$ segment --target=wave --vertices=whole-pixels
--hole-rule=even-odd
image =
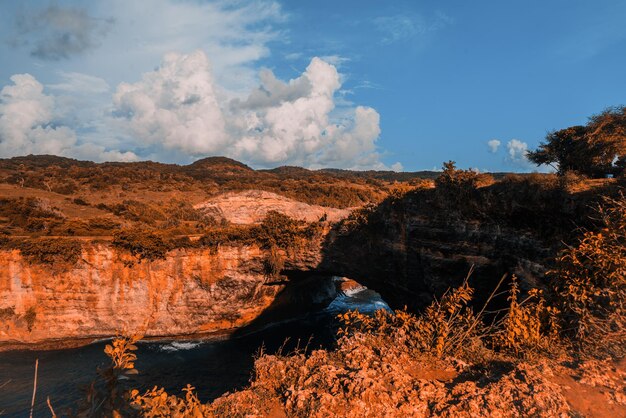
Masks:
[[[175,351],[188,350],[195,348],[201,345],[201,342],[193,341],[173,341],[173,342],[163,345],[159,347],[160,351],[173,352]]]

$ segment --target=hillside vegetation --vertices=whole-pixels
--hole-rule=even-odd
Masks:
[[[239,417],[250,416],[301,417],[347,416],[352,417],[432,417],[496,416],[579,417],[625,416],[626,412],[625,314],[626,296],[626,209],[619,179],[591,181],[576,177],[558,177],[553,175],[509,176],[501,180],[458,169],[450,162],[436,181],[436,188],[420,188],[390,195],[380,206],[362,208],[335,227],[335,233],[349,235],[354,231],[375,237],[390,225],[384,219],[427,210],[447,219],[493,221],[523,233],[532,232],[549,241],[566,240],[544,282],[534,288],[507,274],[484,295],[478,295],[469,280],[437,297],[425,310],[416,313],[401,309],[391,313],[382,310],[371,316],[355,312],[343,314],[334,350],[302,350],[291,353],[261,354],[256,360],[249,387],[206,403],[199,399],[191,385],[174,395],[158,387],[141,393],[119,378],[134,373],[134,342],[137,337],[120,338],[105,350],[113,361],[90,395],[91,402],[78,407],[83,414],[158,417]],[[292,234],[305,233],[309,228],[279,216],[266,220],[257,233],[264,237],[264,227],[287,232],[287,236],[264,238],[267,247],[292,245]],[[202,238],[213,242],[246,239],[246,235],[228,234]],[[495,311],[490,303],[495,298],[506,299],[505,306]]]
[[[199,400],[191,386],[183,389],[184,396],[177,396],[157,387],[142,393],[118,382],[121,376],[134,372],[134,337],[116,339],[105,351],[113,361],[103,375],[105,381],[92,394],[98,401],[82,407],[83,413],[92,414],[155,417],[237,417],[251,416],[304,417],[346,416],[351,417],[465,417],[484,416],[589,417],[622,416],[626,413],[626,336],[624,329],[626,293],[624,245],[626,238],[626,207],[623,200],[609,200],[598,210],[600,231],[585,231],[559,256],[557,269],[549,273],[553,279],[544,290],[535,288],[522,292],[515,277],[504,277],[490,296],[504,292],[508,297],[508,306],[494,317],[485,310],[469,307],[475,293],[466,280],[460,287],[449,290],[419,315],[397,309],[393,314],[382,309],[370,316],[353,311],[340,316],[342,324],[334,350],[303,350],[288,354],[260,355],[255,362],[253,378],[248,388],[205,403]]]

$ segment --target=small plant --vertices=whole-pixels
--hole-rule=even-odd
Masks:
[[[138,373],[135,368],[136,354],[134,353],[137,349],[136,343],[141,338],[136,335],[131,337],[126,336],[114,338],[111,343],[106,345],[104,351],[107,356],[111,359],[111,365],[107,368],[100,371],[100,375],[103,377],[106,384],[106,391],[98,393],[95,389],[95,385],[92,386],[96,399],[100,398],[99,405],[93,401],[89,416],[97,415],[101,407],[106,417],[108,411],[111,416],[121,416],[129,414],[122,414],[127,408],[127,401],[124,395],[124,390],[120,385],[120,380],[123,376],[134,375]]]
[[[210,405],[202,404],[194,391],[194,387],[188,384],[183,390],[185,393],[184,399],[174,395],[170,395],[162,388],[155,387],[147,391],[142,395],[135,389],[131,391],[130,396],[131,406],[140,412],[141,416],[146,417],[178,417],[182,418],[203,417],[209,418],[213,416]]]
[[[460,287],[450,290],[444,294],[440,300],[434,300],[421,316],[415,316],[404,310],[397,311],[393,313],[383,310],[377,310],[372,317],[353,310],[339,316],[344,326],[340,330],[340,335],[350,335],[356,332],[370,332],[392,336],[394,341],[410,346],[419,353],[428,353],[438,357],[443,357],[449,355],[458,355],[471,345],[472,340],[476,341],[479,337],[483,327],[480,320],[467,305],[472,298],[473,290],[466,281]]]
[[[137,358],[134,353],[137,349],[136,343],[140,338],[136,335],[131,337],[116,337],[110,344],[106,345],[104,351],[107,356],[109,356],[112,362],[111,368],[119,373],[123,373],[130,370],[134,370],[134,363]]]
[[[619,200],[607,199],[604,206],[598,208],[597,212],[601,227],[598,231],[586,231],[576,246],[567,248],[557,260],[558,264],[557,268],[547,274],[554,280],[559,305],[563,313],[563,327],[569,335],[584,346],[607,347],[613,346],[620,352],[626,345],[626,276],[626,201],[623,196]]]
[[[284,267],[284,260],[277,246],[273,244],[267,252],[266,257],[263,262],[266,280],[274,280],[280,277],[280,273]]]
[[[558,318],[559,311],[553,307],[547,306],[541,290],[532,288],[528,293],[528,297],[520,302],[518,298],[520,292],[517,277],[513,275],[508,299],[510,303],[507,313],[496,327],[496,333],[494,337],[494,342],[497,347],[510,351],[517,355],[528,352],[534,352],[540,350],[547,350],[558,338],[559,329]]]

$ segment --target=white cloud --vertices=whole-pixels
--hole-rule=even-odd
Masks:
[[[302,165],[315,168],[325,166],[356,168],[384,168],[376,151],[375,143],[380,134],[379,115],[373,108],[359,106],[342,109],[340,113],[343,117],[337,121],[333,114],[336,105],[335,96],[341,85],[340,76],[335,67],[319,58],[313,58],[306,70],[301,76],[286,83],[275,83],[273,87],[263,85],[270,97],[281,97],[281,98],[251,112],[245,110],[237,112],[234,117],[236,127],[232,131],[236,139],[234,146],[234,156],[264,165],[285,164]],[[311,86],[298,89],[299,94],[287,98],[279,93],[285,90],[286,86]]]
[[[526,155],[528,151],[528,146],[525,142],[515,139],[511,139],[507,144],[508,155],[511,161],[517,162],[526,161]]]
[[[256,84],[258,68],[254,65],[257,61],[270,55],[269,41],[288,41],[287,35],[276,27],[287,19],[278,2],[270,0],[250,0],[245,2],[207,1],[152,0],[148,8],[143,0],[113,0],[104,2],[100,1],[95,3],[97,10],[93,13],[102,16],[112,16],[115,20],[115,27],[103,41],[96,54],[84,57],[91,70],[82,72],[113,75],[109,80],[113,86],[122,81],[135,80],[138,74],[153,69],[155,64],[166,54],[175,51],[185,54],[201,48],[210,57],[215,79],[220,87],[232,92],[246,93]]]
[[[265,69],[261,69],[260,76],[261,86],[253,90],[247,99],[242,104],[236,98],[231,106],[252,109],[279,105],[281,103],[285,101],[292,101],[300,97],[306,96],[310,93],[312,86],[308,77],[301,77],[297,79],[291,80],[287,83],[277,79],[271,70]]]
[[[320,59],[338,68],[339,68],[344,64],[350,61],[350,58],[339,56],[341,55],[324,55],[326,56],[321,56]]]
[[[76,142],[76,134],[70,129],[63,126],[56,127],[52,124],[53,116],[54,98],[43,93],[43,85],[29,74],[17,74],[10,77],[13,84],[5,86],[0,92],[0,155],[7,157],[34,153],[41,154],[62,154]]]
[[[498,150],[502,142],[496,139],[493,139],[489,141],[488,140],[487,144],[489,148],[491,153],[496,153]]]
[[[75,32],[84,28],[83,21],[97,22],[101,27],[85,35],[78,46],[69,45],[66,52],[50,47],[49,60],[69,58],[66,65],[55,64],[57,80],[41,77],[48,83],[40,88],[39,106],[48,114],[30,122],[21,122],[24,116],[5,118],[0,157],[55,148],[58,154],[96,160],[150,158],[184,163],[200,156],[222,154],[261,166],[293,164],[315,167],[327,166],[386,169],[376,148],[380,132],[380,116],[375,109],[359,106],[347,100],[337,68],[346,62],[346,58],[334,55],[314,59],[302,74],[292,80],[280,80],[269,70],[258,71],[258,60],[270,55],[269,42],[289,42],[288,35],[279,28],[287,17],[276,0],[251,0],[247,2],[154,0],[149,8],[139,0],[110,0],[90,3],[89,8],[38,7],[77,24]],[[27,34],[33,42],[42,31]],[[154,65],[165,55],[162,65],[154,70]],[[34,140],[47,144],[43,147],[32,145]],[[303,56],[294,53],[288,59],[299,59]]]
[[[290,61],[294,61],[299,59],[302,58],[303,54],[300,52],[292,52],[294,53],[289,53],[285,55],[285,59]]]
[[[287,82],[277,79],[270,70],[261,70],[261,86],[252,90],[245,100],[235,98],[228,100],[219,95],[207,57],[201,50],[188,55],[168,54],[158,69],[143,75],[141,81],[131,84],[121,83],[114,96],[115,110],[131,134],[147,149],[158,155],[177,153],[181,157],[222,154],[261,166],[288,164],[312,167],[330,166],[356,168],[385,168],[379,159],[375,144],[380,134],[379,115],[373,108],[359,106],[342,109],[336,113],[335,95],[341,85],[340,76],[335,67],[319,58],[313,58],[303,74]]]
[[[104,160],[132,160],[137,159],[135,153],[107,150],[105,146],[89,143],[80,143],[74,130],[60,123],[60,116],[55,111],[55,97],[44,94],[44,86],[30,74],[16,74],[11,77],[12,85],[5,86],[0,92],[0,157],[10,157],[29,154],[51,154],[72,157],[81,157],[99,161]]]
[[[227,144],[224,119],[216,98],[213,79],[208,59],[203,52],[197,51],[189,55],[171,54],[166,55],[161,66],[155,71],[144,74],[141,81],[133,84],[123,83],[119,85],[113,99],[117,114],[125,116],[130,131],[133,135],[148,145],[156,144],[165,148],[179,150],[186,154],[196,156],[216,153],[222,150]]]

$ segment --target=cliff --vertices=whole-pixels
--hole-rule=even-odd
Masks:
[[[165,260],[129,262],[129,257],[103,244],[84,244],[80,262],[70,268],[33,264],[26,261],[17,250],[0,252],[0,349],[32,345],[57,347],[65,342],[81,340],[85,342],[122,333],[135,333],[149,337],[186,336],[226,333],[247,325],[270,307],[284,292],[288,280],[268,283],[263,266],[265,251],[255,246],[235,247],[221,246],[217,250],[201,249],[179,249],[169,252]],[[315,254],[303,250],[286,257],[286,268],[305,270],[316,263]],[[319,289],[305,288],[305,292],[318,293],[317,298],[333,297],[332,291],[327,287]]]
[[[255,330],[260,320],[275,321],[333,298],[334,290],[329,279],[332,275],[348,277],[380,293],[393,309],[406,307],[417,312],[450,287],[458,285],[473,267],[470,283],[476,290],[476,303],[480,305],[493,290],[503,274],[517,274],[524,289],[544,286],[544,274],[574,227],[589,224],[589,212],[595,201],[616,190],[603,188],[573,192],[542,178],[538,180],[520,179],[472,189],[470,194],[446,193],[437,189],[422,189],[392,197],[375,207],[359,211],[304,245],[281,253],[279,277],[267,278],[267,263],[270,250],[247,244],[180,248],[168,252],[165,259],[130,263],[128,257],[105,244],[85,243],[78,263],[69,269],[28,263],[16,250],[0,252],[0,345],[6,348],[23,344],[53,344],[68,339],[92,339],[112,336],[120,332],[141,334],[147,337],[161,337],[223,334],[249,326]]]
[[[419,311],[449,288],[458,286],[471,270],[470,285],[476,289],[476,303],[480,306],[495,288],[503,275],[515,275],[520,279],[523,291],[534,287],[545,288],[545,272],[551,268],[558,253],[568,242],[572,242],[583,227],[595,228],[594,209],[607,195],[620,199],[619,188],[612,183],[600,182],[572,188],[552,177],[513,177],[487,186],[448,190],[442,188],[417,189],[400,196],[392,196],[379,205],[359,211],[337,227],[327,237],[319,270],[349,277],[377,291],[394,309],[406,306],[413,311]]]

